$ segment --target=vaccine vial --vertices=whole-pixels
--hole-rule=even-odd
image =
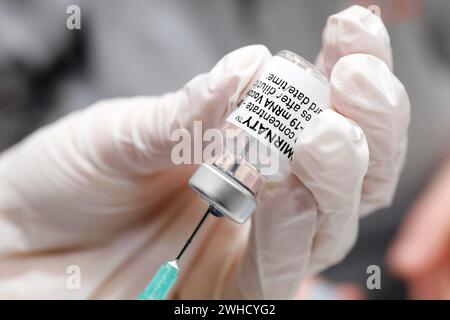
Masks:
[[[257,205],[258,193],[266,180],[281,180],[290,173],[296,145],[301,143],[302,131],[308,126],[312,119],[330,106],[330,90],[328,80],[315,66],[297,54],[283,49],[272,57],[265,67],[260,76],[238,104],[237,108],[228,116],[222,130],[224,137],[224,147],[221,154],[212,163],[200,165],[189,181],[189,185],[212,208],[211,212],[217,216],[226,216],[238,223],[243,223],[251,216]]]

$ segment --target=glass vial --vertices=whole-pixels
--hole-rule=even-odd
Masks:
[[[312,119],[330,106],[330,92],[328,80],[315,66],[297,54],[283,49],[272,57],[255,83],[238,104],[238,108],[229,115],[223,128],[224,140],[223,154],[216,158],[213,164],[202,164],[191,178],[190,185],[205,201],[215,209],[213,213],[218,216],[226,215],[238,223],[245,223],[256,207],[258,193],[265,180],[280,180],[289,174],[296,144],[301,142],[301,134]]]

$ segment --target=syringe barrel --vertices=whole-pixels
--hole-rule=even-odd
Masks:
[[[179,269],[176,261],[170,261],[161,266],[156,274],[148,285],[146,289],[139,295],[138,300],[164,300],[168,295],[171,289],[176,282],[178,277]]]

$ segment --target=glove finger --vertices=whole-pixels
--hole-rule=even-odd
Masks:
[[[314,118],[308,126],[302,132],[301,140],[296,147],[292,164],[292,171],[305,185],[313,194],[319,210],[330,214],[337,213],[351,213],[358,209],[360,192],[363,178],[366,173],[368,162],[368,151],[367,144],[364,134],[357,124],[332,110],[325,110]]]
[[[310,263],[308,269],[308,273],[312,275],[317,274],[321,272],[332,265],[339,263],[348,253],[355,243],[357,238],[359,222],[359,217],[356,212],[350,213],[337,213],[331,215],[325,212],[318,211],[316,231],[311,251]]]
[[[363,53],[375,56],[382,60],[392,69],[392,55],[389,36],[385,26],[380,18],[369,10],[360,6],[355,5],[329,17],[322,35],[322,49],[318,56],[316,63],[319,69],[329,77],[335,64],[342,57],[354,53]]]
[[[363,178],[366,173],[368,164],[368,148],[364,134],[357,124],[332,110],[325,110],[312,120],[302,133],[301,140],[296,148],[292,165],[293,172],[313,194],[318,210],[318,217],[309,270],[319,270],[339,261],[348,251],[353,244],[356,236],[359,205]]]
[[[194,136],[194,121],[201,121],[202,129],[215,128],[220,126],[225,117],[236,104],[239,98],[257,77],[263,65],[272,56],[267,48],[260,45],[243,47],[227,55],[207,74],[199,75],[186,84],[181,90],[158,97],[138,97],[130,99],[118,99],[100,102],[84,114],[84,126],[77,131],[80,147],[97,166],[105,170],[114,170],[127,173],[147,173],[166,168],[172,166],[171,155],[172,148],[179,142],[179,136],[174,136],[178,129],[188,141],[189,150]]]
[[[281,182],[267,182],[259,198],[258,210],[252,216],[252,225],[247,250],[238,267],[236,276],[230,282],[228,291],[234,293],[239,292],[238,298],[251,299],[261,298],[280,299],[292,298],[296,292],[302,279],[306,274],[316,222],[316,205],[311,193],[295,176],[291,175]]]
[[[341,58],[336,65],[331,75],[331,98],[332,104],[339,113],[355,121],[361,128],[366,136],[370,155],[368,172],[364,180],[361,211],[363,214],[380,207],[389,205],[392,200],[406,153],[407,143],[407,134],[410,116],[410,104],[405,88],[391,72],[386,64],[381,60],[371,55],[355,54]]]

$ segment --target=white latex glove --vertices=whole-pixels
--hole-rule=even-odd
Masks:
[[[181,91],[157,97],[143,97],[102,101],[40,130],[3,154],[0,160],[0,298],[134,298],[142,291],[161,263],[173,259],[206,207],[186,185],[195,166],[174,166],[170,160],[171,134],[177,127],[192,130],[193,120],[202,120],[204,129],[220,126],[239,98],[258,76],[270,54],[264,46],[251,46],[234,51],[219,62],[210,73],[193,78]],[[339,113],[331,110],[321,113],[304,132],[304,139],[295,152],[292,175],[282,182],[267,184],[261,194],[259,207],[252,219],[249,239],[249,225],[242,226],[225,219],[210,218],[183,258],[180,278],[171,295],[176,298],[289,298],[294,295],[302,278],[309,272],[316,272],[340,260],[355,241],[360,207],[370,209],[388,205],[391,200],[405,153],[409,108],[406,92],[382,59],[390,56],[388,36],[380,19],[361,7],[353,7],[330,18],[324,33],[324,48],[318,65],[331,76],[332,104]],[[81,271],[81,290],[70,290],[66,285],[69,276],[65,271],[69,265],[78,265]]]

